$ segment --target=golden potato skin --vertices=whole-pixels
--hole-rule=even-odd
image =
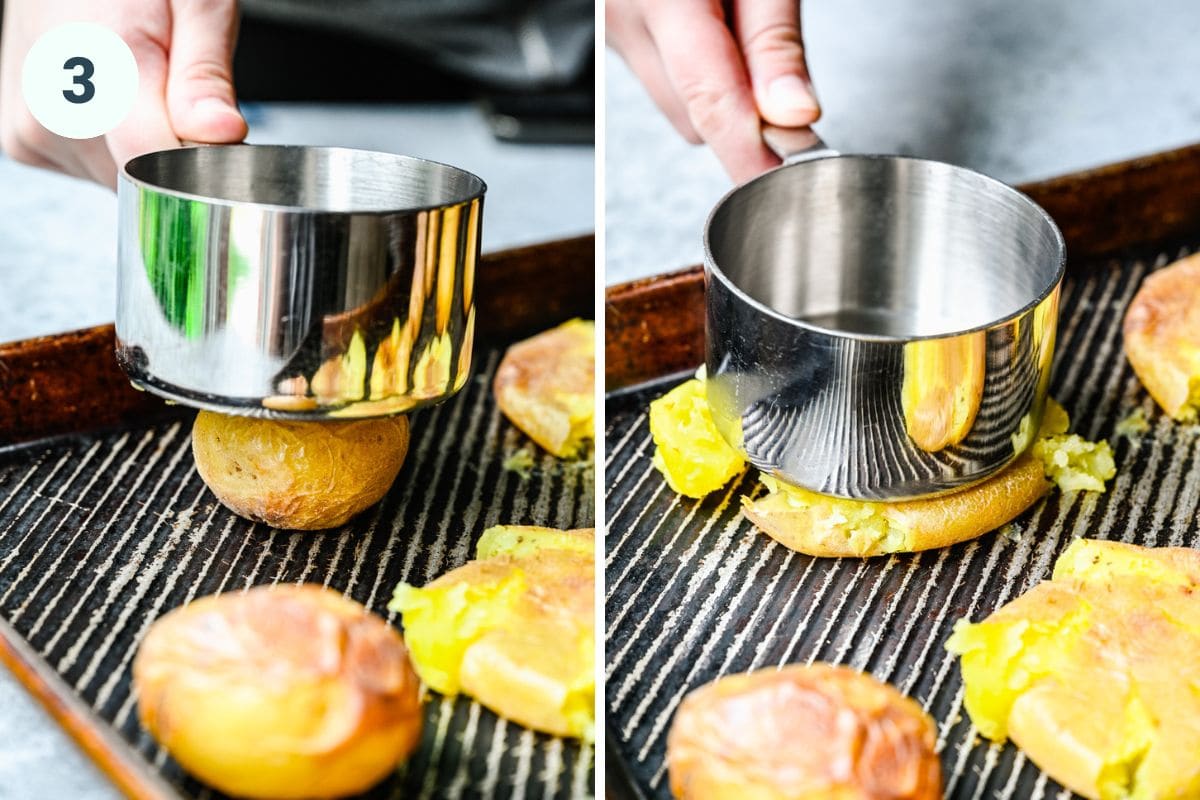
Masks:
[[[402,416],[339,422],[307,422],[231,416],[201,410],[197,416],[191,437],[197,472],[221,502],[238,515],[279,528],[298,530],[318,530],[338,527],[385,496],[404,462],[409,440],[408,421]]]
[[[401,635],[360,605],[320,586],[255,587],[247,592],[202,598],[169,613],[153,624],[134,658],[133,677],[141,722],[188,772],[229,795],[254,798],[333,798],[359,793],[381,780],[413,751],[423,728],[418,682]]]
[[[1127,310],[1123,323],[1125,353],[1139,380],[1163,410],[1175,420],[1196,420],[1200,389],[1200,254],[1195,254],[1155,272],[1146,278]]]
[[[797,665],[723,677],[690,693],[680,706],[669,731],[667,757],[671,790],[675,797],[684,800],[933,800],[941,797],[941,777],[934,723],[914,701],[869,676],[844,667],[818,663],[811,666]]]
[[[944,547],[978,537],[1014,519],[1049,492],[1053,484],[1045,477],[1042,462],[1026,453],[993,478],[961,491],[938,497],[888,503],[870,503],[824,499],[820,504],[804,509],[792,507],[783,493],[772,493],[755,500],[743,499],[743,514],[769,536],[790,549],[820,557],[869,557],[899,552],[913,552]],[[836,516],[847,502],[873,509],[891,533],[887,538],[848,536],[842,524],[823,524],[823,518]]]

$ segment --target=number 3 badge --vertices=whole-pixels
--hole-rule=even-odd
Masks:
[[[22,90],[26,104],[34,118],[49,131],[66,138],[83,139],[104,135],[120,124],[132,108],[138,89],[138,70],[132,51],[116,33],[98,24],[78,22],[62,25],[43,34],[29,50],[22,68]]]

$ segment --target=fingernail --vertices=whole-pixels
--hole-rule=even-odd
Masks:
[[[232,114],[240,116],[238,109],[227,101],[218,97],[205,97],[195,102],[193,108],[202,114]]]
[[[767,86],[767,99],[773,109],[782,112],[800,110],[815,110],[818,106],[809,84],[797,75],[785,75],[774,79]]]

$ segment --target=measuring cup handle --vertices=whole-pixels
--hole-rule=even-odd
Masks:
[[[799,128],[785,128],[765,124],[762,129],[762,137],[766,145],[787,164],[792,164],[819,158],[838,155],[838,153],[823,142],[817,134],[809,127]]]

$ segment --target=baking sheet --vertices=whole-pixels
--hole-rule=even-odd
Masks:
[[[606,705],[610,736],[634,789],[614,796],[669,798],[664,761],[666,733],[679,702],[689,690],[724,674],[790,663],[832,661],[868,671],[917,699],[935,718],[947,798],[1073,798],[1010,745],[995,745],[978,738],[965,713],[959,666],[943,649],[956,619],[979,619],[1048,576],[1056,557],[1074,537],[1087,536],[1160,546],[1200,546],[1197,511],[1200,501],[1200,426],[1179,425],[1163,415],[1141,388],[1122,354],[1120,324],[1126,306],[1148,271],[1189,253],[1199,240],[1180,246],[1142,248],[1126,258],[1078,266],[1064,285],[1055,374],[1050,391],[1070,412],[1073,431],[1112,442],[1118,471],[1106,494],[1051,494],[1000,532],[942,550],[872,559],[818,559],[791,552],[758,532],[739,513],[741,495],[763,493],[755,471],[700,502],[675,495],[651,466],[653,451],[646,415],[648,402],[678,383],[681,376],[610,395],[606,408]],[[1133,439],[1114,438],[1115,424],[1139,407],[1150,423],[1150,431]]]
[[[406,463],[386,500],[335,533],[284,533],[238,518],[219,505],[195,472],[190,449],[191,413],[182,411],[165,421],[8,448],[0,456],[0,614],[131,749],[183,798],[221,797],[184,774],[138,725],[129,667],[139,641],[154,618],[198,596],[276,582],[318,582],[334,587],[398,624],[385,607],[397,582],[422,584],[468,559],[482,530],[497,523],[587,527],[594,525],[594,470],[548,457],[500,416],[491,396],[491,381],[503,347],[478,343],[475,375],[453,400],[412,416],[412,439]],[[433,695],[427,704],[422,744],[404,769],[366,796],[373,798],[510,797],[577,798],[591,796],[594,772],[592,747],[535,733],[500,719],[476,703]],[[528,478],[502,468],[505,458],[524,446],[535,454],[535,466]]]

